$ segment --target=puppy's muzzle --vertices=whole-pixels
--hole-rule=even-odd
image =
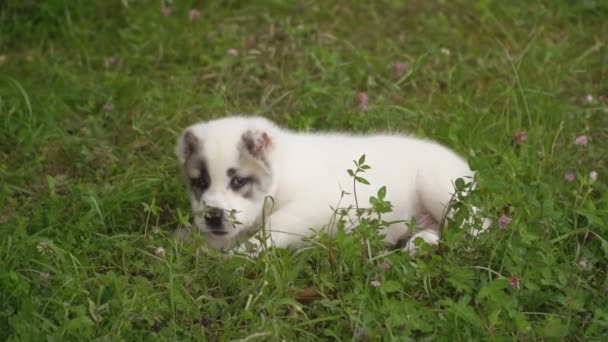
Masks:
[[[210,229],[212,233],[218,235],[223,235],[227,233],[223,229],[224,214],[224,210],[220,208],[208,207],[204,216],[206,225]]]

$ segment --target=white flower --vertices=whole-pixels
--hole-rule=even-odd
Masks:
[[[598,173],[595,171],[591,171],[589,174],[590,179],[592,182],[597,180]]]
[[[36,248],[37,248],[38,252],[44,255],[45,254],[50,254],[54,252],[50,243],[45,241],[43,241],[39,243]]]

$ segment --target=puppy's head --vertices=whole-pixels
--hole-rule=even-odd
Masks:
[[[261,222],[266,197],[273,195],[272,155],[274,138],[278,131],[274,125],[265,119],[257,118],[231,117],[193,125],[185,129],[179,137],[175,152],[185,175],[195,225],[201,233],[210,235],[216,238],[233,238],[245,232],[257,229]]]

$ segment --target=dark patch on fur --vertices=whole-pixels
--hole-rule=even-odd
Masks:
[[[204,159],[197,156],[197,151],[199,150],[201,143],[198,137],[190,130],[186,130],[183,134],[182,138],[183,144],[183,151],[184,159],[183,170],[187,184],[188,189],[190,190],[197,200],[199,200],[204,192],[209,187],[211,182]],[[192,177],[192,174],[195,169],[199,174],[197,178]]]
[[[404,248],[407,244],[413,235],[412,231],[408,229],[407,233],[406,233],[398,239],[394,247],[397,248]]]
[[[247,199],[251,199],[253,198],[254,190],[254,183],[250,184],[246,192],[244,194],[243,192],[243,197]]]
[[[253,198],[255,187],[259,188],[261,187],[261,183],[257,176],[249,175],[251,176],[240,175],[239,171],[235,168],[229,168],[226,173],[231,178],[230,181],[231,183],[235,176],[247,180],[247,184],[243,186],[238,188],[234,188],[230,183],[229,185],[233,191],[241,193],[243,197],[249,199]]]
[[[183,137],[184,145],[184,154],[185,158],[189,158],[197,149],[199,144],[199,139],[189,130],[184,133]]]
[[[244,133],[242,137],[242,141],[244,145],[247,150],[251,155],[255,156],[255,139],[252,131],[248,131]]]
[[[241,194],[244,198],[248,199],[252,199],[254,194],[255,190],[260,188],[261,184],[258,178],[253,176],[248,176],[250,177],[241,177],[249,180],[246,184],[239,188],[232,188],[232,190]]]
[[[211,180],[209,175],[205,161],[198,158],[192,157],[185,161],[184,170],[186,176],[189,181],[189,187],[196,199],[200,201],[202,194],[208,189],[211,184]],[[199,171],[199,176],[195,178],[190,177],[189,170],[192,170],[195,169]]]

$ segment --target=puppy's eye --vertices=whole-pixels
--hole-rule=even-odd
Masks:
[[[209,184],[208,180],[204,177],[198,177],[200,178],[193,179],[192,182],[192,186],[202,190],[207,188]]]
[[[230,186],[233,190],[237,190],[239,189],[250,182],[251,180],[251,178],[245,177],[233,177],[230,182]]]

